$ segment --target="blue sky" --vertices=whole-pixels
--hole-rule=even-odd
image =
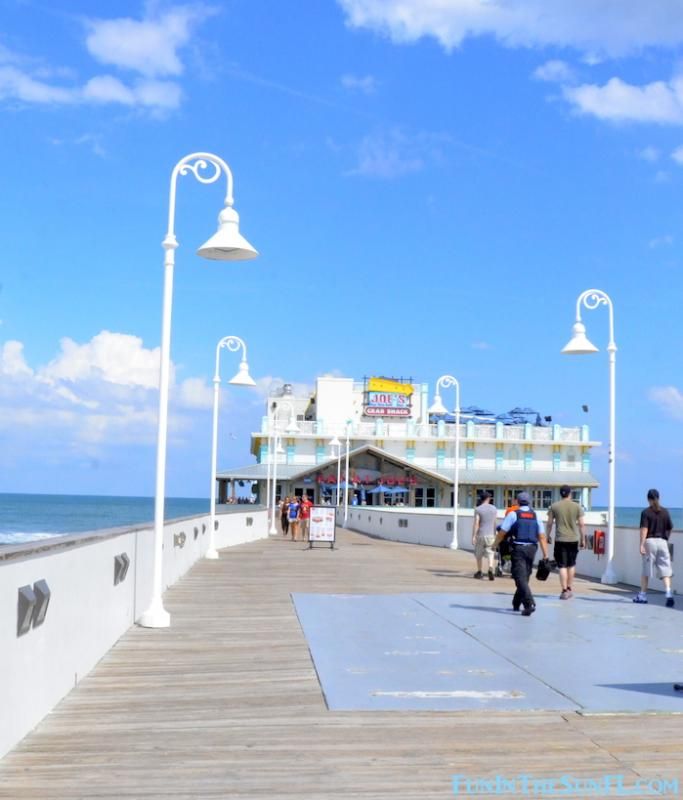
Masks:
[[[448,371],[460,379],[463,405],[479,404],[498,412],[526,404],[564,425],[590,423],[593,438],[607,441],[608,377],[608,316],[604,308],[582,315],[600,355],[563,357],[580,291],[596,286],[614,300],[617,347],[617,503],[639,505],[650,485],[659,486],[666,504],[683,506],[682,254],[683,228],[683,6],[663,0],[555,0],[550,9],[544,0],[307,0],[293,4],[246,0],[219,3],[4,1],[0,10],[0,136],[3,143],[0,288],[0,490],[150,495],[153,491],[162,265],[171,169],[187,153],[209,150],[226,159],[233,171],[242,232],[262,254],[255,261],[227,264],[202,261],[194,252],[214,231],[224,185],[202,186],[189,175],[179,183],[172,356],[174,366],[167,492],[175,497],[208,495],[213,357],[217,339],[232,334],[245,338],[258,391],[225,388],[221,410],[219,467],[249,463],[249,432],[258,428],[265,393],[274,380],[310,386],[318,374],[410,376],[429,383]],[[595,501],[606,501],[605,448],[595,451],[593,470],[603,483]],[[221,373],[228,379],[238,366],[224,353]]]

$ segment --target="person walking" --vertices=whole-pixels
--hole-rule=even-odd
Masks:
[[[649,506],[642,511],[640,522],[640,552],[642,556],[641,590],[633,599],[633,603],[644,604],[648,603],[647,594],[649,578],[655,568],[657,575],[664,583],[666,594],[666,607],[674,607],[674,599],[671,584],[672,571],[668,544],[668,540],[673,526],[671,518],[667,509],[661,506],[659,493],[657,489],[650,489],[647,494]]]
[[[301,537],[305,542],[308,538],[310,527],[310,521],[311,511],[313,504],[308,496],[304,495],[301,500],[299,510],[299,528]]]
[[[531,507],[531,498],[527,492],[521,492],[518,496],[519,508],[507,514],[501,525],[494,544],[499,544],[507,535],[511,542],[512,575],[516,588],[512,603],[513,610],[518,611],[523,605],[522,616],[530,616],[536,609],[535,601],[529,585],[534,559],[540,543],[543,559],[547,560],[547,541],[544,531]]]
[[[288,507],[290,499],[287,495],[280,504],[281,526],[283,536],[287,537],[289,530],[289,526]]]
[[[298,518],[300,505],[296,496],[291,498],[287,508],[287,512],[289,524],[292,534],[292,540],[295,541],[298,539],[298,529],[299,525]]]
[[[585,527],[582,506],[571,499],[571,489],[567,484],[560,487],[560,500],[552,504],[548,512],[546,527],[546,537],[549,542],[554,524],[555,530],[554,557],[559,569],[561,589],[560,600],[568,600],[574,595],[572,590],[575,574],[575,567],[579,548],[584,550],[586,541]]]
[[[496,527],[497,509],[492,503],[491,493],[485,491],[481,494],[479,505],[475,508],[472,535],[472,544],[474,548],[477,570],[474,575],[474,579],[483,579],[482,564],[484,556],[486,556],[488,569],[488,577],[489,581],[494,581],[494,553],[493,546],[496,536]]]

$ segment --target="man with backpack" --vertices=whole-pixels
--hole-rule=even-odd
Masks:
[[[496,545],[506,537],[511,545],[512,574],[516,587],[512,603],[513,610],[518,611],[523,605],[522,616],[530,616],[535,611],[536,605],[528,582],[533,569],[533,563],[540,543],[543,559],[547,561],[547,539],[544,530],[531,507],[531,498],[527,492],[521,492],[518,496],[519,508],[507,514],[496,537]]]

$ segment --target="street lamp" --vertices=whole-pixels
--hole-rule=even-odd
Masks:
[[[582,304],[590,311],[606,304],[609,312],[609,340],[607,348],[609,356],[609,439],[608,462],[609,472],[607,558],[604,572],[601,578],[602,584],[617,584],[617,578],[614,568],[615,486],[615,413],[616,405],[615,396],[616,390],[615,375],[617,346],[614,340],[614,311],[611,299],[603,290],[590,289],[585,291],[578,297],[576,307],[576,321],[573,326],[571,341],[560,351],[565,354],[589,354],[598,352],[598,348],[591,343],[586,336],[586,330],[581,320],[580,308]]]
[[[205,558],[214,559],[220,558],[214,543],[216,495],[216,478],[217,456],[219,391],[221,379],[219,373],[219,357],[221,349],[225,348],[232,352],[243,351],[238,373],[228,382],[232,385],[255,386],[255,382],[249,374],[246,345],[241,338],[234,336],[229,336],[221,339],[217,344],[215,364],[213,410],[212,442],[211,481],[210,506],[210,520],[209,543]]]
[[[454,474],[453,517],[452,525],[453,533],[450,549],[458,549],[458,516],[459,494],[459,460],[460,438],[460,386],[458,380],[450,375],[443,375],[437,381],[434,401],[427,413],[443,416],[448,413],[441,399],[439,388],[455,387],[455,419]]]
[[[336,434],[330,442],[330,447],[334,449],[333,455],[336,455],[337,461],[337,470],[336,493],[336,507],[338,508],[340,500],[340,479],[341,457],[341,443]]]
[[[343,520],[345,526],[348,518],[348,499],[349,477],[349,460],[350,438],[350,428],[352,421],[350,420],[346,420],[346,444],[345,467],[344,515]]]
[[[169,627],[170,616],[163,606],[162,587],[165,480],[170,364],[171,320],[173,286],[174,252],[178,245],[175,235],[175,207],[177,178],[190,173],[202,184],[215,183],[223,172],[227,180],[225,206],[219,215],[219,230],[196,252],[202,257],[213,260],[243,260],[255,258],[259,253],[239,234],[239,216],[233,208],[233,177],[227,163],[215,155],[206,153],[193,153],[180,160],[173,169],[170,183],[168,229],[162,245],[165,252],[160,364],[158,432],[157,443],[154,530],[153,581],[152,596],[149,606],[139,619],[139,625],[146,627]],[[211,174],[204,172],[210,167],[214,170]]]
[[[275,437],[273,445],[275,450],[274,455],[272,486],[272,502],[271,525],[269,531],[270,535],[277,535],[276,520],[276,504],[277,482],[277,456],[284,453],[282,446],[282,438],[275,430],[274,437]],[[285,430],[286,433],[295,433],[299,432],[299,428],[296,423],[294,408],[292,404],[288,401],[281,401],[280,405],[288,407],[290,412],[289,422]],[[280,406],[275,406],[273,416],[274,427],[276,427],[277,417],[277,410]]]

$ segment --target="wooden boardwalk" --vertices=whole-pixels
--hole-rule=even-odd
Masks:
[[[164,630],[131,629],[78,687],[17,748],[0,761],[0,798],[15,800],[91,800],[98,798],[134,800],[233,800],[366,798],[376,800],[427,800],[454,797],[451,775],[489,776],[528,773],[543,777],[568,773],[584,777],[621,774],[625,778],[683,778],[683,716],[673,714],[585,716],[571,712],[328,712],[289,593],[490,592],[490,583],[473,581],[471,554],[374,540],[354,533],[342,532],[337,550],[305,550],[304,546],[277,538],[224,550],[219,561],[202,561],[166,595],[165,603],[172,616],[172,627]],[[577,581],[576,592],[605,592],[601,585]],[[510,579],[501,579],[495,588],[512,587]],[[514,797],[518,795],[499,793],[476,796]]]

